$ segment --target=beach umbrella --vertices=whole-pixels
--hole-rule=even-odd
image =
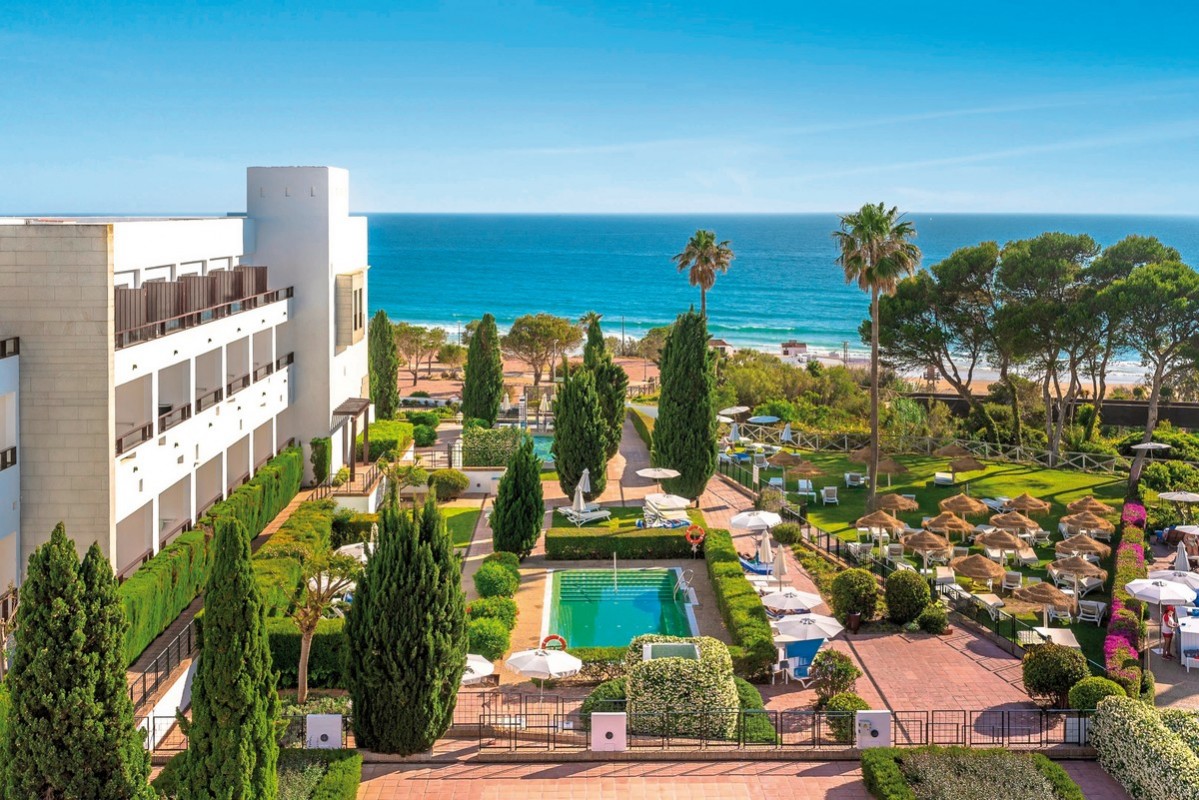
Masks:
[[[787,474],[794,477],[812,477],[823,474],[823,470],[811,462],[804,460],[791,467],[786,469]]]
[[[928,560],[931,554],[940,551],[948,550],[951,546],[947,538],[927,531],[922,531],[902,538],[901,542],[904,548],[920,554],[924,563],[924,570],[928,571]]]
[[[735,417],[751,410],[746,406],[732,406],[719,410],[718,414],[730,417]]]
[[[1045,501],[1032,496],[1026,492],[1011,500],[1007,505],[1011,510],[1020,512],[1027,515],[1048,513],[1051,507],[1049,503]]]
[[[965,516],[975,515],[985,513],[989,510],[987,506],[980,501],[965,494],[958,494],[940,501],[939,506],[942,511],[948,511]]]
[[[1055,543],[1055,552],[1060,555],[1079,555],[1090,554],[1104,559],[1110,554],[1111,550],[1109,546],[1094,539],[1084,534],[1080,534],[1059,542]]]
[[[865,464],[869,462],[871,455],[871,449],[869,446],[865,446],[852,451],[848,455],[849,462]]]
[[[755,510],[736,514],[730,521],[730,525],[735,528],[744,529],[769,529],[781,523],[781,517],[777,513],[766,511]]]
[[[816,639],[832,639],[843,631],[843,626],[832,617],[816,614],[807,614],[782,620],[775,624],[776,629],[780,635],[791,637],[798,641],[808,641]]]
[[[763,533],[759,540],[757,550],[758,562],[764,564],[771,563],[774,559],[774,553],[770,543],[770,535]]]
[[[733,421],[729,435],[729,441],[733,443],[740,443],[742,440],[739,424]]]
[[[788,566],[784,552],[785,548],[780,547],[774,556],[772,572],[779,582],[779,589],[782,590],[782,579],[788,570]],[[805,595],[805,593],[797,593],[806,597],[812,597],[815,595]],[[819,596],[814,596],[818,599],[815,605],[819,605]],[[763,536],[764,539],[769,537]]]
[[[587,504],[582,480],[580,480],[575,489],[571,507],[574,512],[581,514],[585,512],[587,508]]]
[[[641,477],[653,480],[660,485],[660,481],[679,477],[681,473],[677,470],[669,468],[659,467],[649,467],[637,471],[635,474]]]
[[[880,459],[878,466],[878,473],[887,475],[888,479],[888,487],[891,487],[891,479],[892,475],[905,473],[909,471],[907,467],[900,463],[890,456],[887,456]]]
[[[898,494],[893,493],[881,495],[876,499],[876,508],[882,510],[892,512],[901,512],[914,511],[919,509],[919,505],[916,501]]]
[[[576,675],[582,669],[582,660],[561,650],[534,649],[516,652],[506,660],[505,665],[512,672],[525,678],[543,680],[556,679]]]
[[[791,423],[787,422],[785,425],[780,435],[780,440],[783,442],[793,442],[794,440]]]
[[[1070,597],[1050,583],[1041,582],[1016,589],[1011,593],[1013,597],[1023,602],[1033,603],[1046,606],[1051,605],[1057,608],[1071,608],[1074,602]]]
[[[582,487],[584,493],[590,493],[591,489],[590,474],[589,468],[584,468],[580,476],[578,486]]]
[[[953,559],[950,563],[951,569],[956,573],[975,581],[982,582],[993,582],[1002,580],[1006,572],[1004,567],[980,554],[973,554]]]
[[[778,467],[784,467],[793,466],[803,462],[804,460],[800,455],[786,451],[781,451],[769,457],[767,461],[771,466]]]
[[[494,664],[483,656],[475,654],[467,654],[466,659],[466,667],[461,680],[461,685],[465,686],[474,684],[493,674],[495,670]]]
[[[1147,578],[1154,580],[1165,580],[1183,584],[1193,590],[1199,590],[1199,573],[1187,571],[1171,570],[1155,570],[1148,573]]]
[[[1068,510],[1075,513],[1088,512],[1098,516],[1105,516],[1117,513],[1115,509],[1097,500],[1092,496],[1088,496],[1072,502],[1067,505]]]
[[[510,397],[507,393],[503,393],[500,405],[500,410],[504,415],[508,414],[511,409],[511,402]]]
[[[1019,550],[1025,546],[1023,541],[1013,534],[1005,530],[995,530],[988,533],[979,534],[975,539],[975,543],[981,546],[1014,551]]]
[[[745,420],[749,423],[761,425],[767,425],[776,423],[780,421],[779,417],[771,415],[756,415]]]
[[[952,444],[941,447],[934,451],[934,455],[942,457],[946,457],[953,458],[971,455],[971,452],[965,448],[957,444]]]
[[[735,421],[730,417],[718,414],[716,418],[717,422],[723,424],[731,424]]]
[[[820,595],[801,591],[790,587],[765,595],[761,601],[763,606],[781,611],[808,611],[819,606],[823,601]]]
[[[1189,604],[1196,599],[1196,590],[1184,584],[1168,580],[1144,578],[1131,581],[1124,586],[1125,590],[1138,600],[1159,605]]]
[[[651,493],[645,496],[646,503],[651,505],[660,510],[682,510],[688,508],[692,502],[681,496],[665,493]]]
[[[928,530],[945,534],[946,536],[955,533],[965,536],[974,530],[974,526],[962,518],[948,511],[945,511],[925,523],[924,527]]]
[[[998,528],[1013,530],[1034,530],[1040,528],[1039,524],[1019,512],[1012,511],[999,514],[992,515],[989,520],[991,524]]]
[[[1180,571],[1189,572],[1191,568],[1188,554],[1184,542],[1180,540],[1177,546],[1175,561],[1174,566],[1175,571]]]
[[[1190,504],[1199,503],[1199,493],[1187,491],[1173,491],[1158,494],[1158,499],[1183,504]]]
[[[985,465],[977,459],[972,456],[963,456],[955,459],[950,462],[949,466],[951,473],[964,472],[971,472],[985,469]]]
[[[1183,534],[1188,537],[1199,536],[1199,526],[1195,525],[1177,525],[1172,529],[1175,531]]]
[[[1061,518],[1061,522],[1065,523],[1070,531],[1080,530],[1092,530],[1097,529],[1111,532],[1114,531],[1114,525],[1109,521],[1089,511],[1083,511],[1078,513],[1066,516]]]
[[[1048,565],[1047,569],[1056,572],[1072,576],[1076,578],[1095,577],[1106,579],[1107,572],[1095,564],[1079,556],[1071,556],[1053,561]]]
[[[1139,443],[1131,446],[1130,449],[1135,451],[1148,453],[1167,450],[1171,448],[1171,445],[1157,442],[1148,442],[1144,443]]]
[[[904,523],[884,511],[877,510],[857,519],[855,525],[860,528],[876,528],[885,529],[893,531],[901,531],[906,527]]]

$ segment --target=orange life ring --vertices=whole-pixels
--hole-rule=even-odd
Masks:
[[[567,649],[567,642],[561,635],[555,634],[549,634],[541,641],[540,648],[543,649],[547,649],[547,645],[552,642],[556,642],[560,644],[560,649],[564,651]]]
[[[685,538],[688,543],[692,545],[697,545],[702,544],[706,536],[706,532],[700,525],[693,524],[685,531]]]

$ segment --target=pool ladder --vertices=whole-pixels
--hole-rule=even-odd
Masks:
[[[694,593],[691,586],[691,582],[694,576],[692,569],[686,569],[681,572],[674,588],[673,596],[676,601],[680,590],[684,592],[685,599],[687,599],[694,604],[697,604]]]

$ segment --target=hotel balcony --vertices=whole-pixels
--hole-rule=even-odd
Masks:
[[[19,401],[19,340],[15,338],[0,339],[0,596],[17,578],[17,566],[19,562],[20,493],[20,471],[18,463]],[[4,611],[0,607],[0,619]]]

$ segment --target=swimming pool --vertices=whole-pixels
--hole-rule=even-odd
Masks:
[[[533,437],[535,455],[546,465],[552,465],[554,461],[552,451],[553,435],[534,435]]]
[[[679,571],[673,568],[618,569],[614,578],[612,569],[573,569],[553,571],[547,584],[542,637],[552,633],[563,636],[571,647],[625,646],[636,636],[650,632],[683,637],[698,635],[694,615],[684,590],[674,593]]]

